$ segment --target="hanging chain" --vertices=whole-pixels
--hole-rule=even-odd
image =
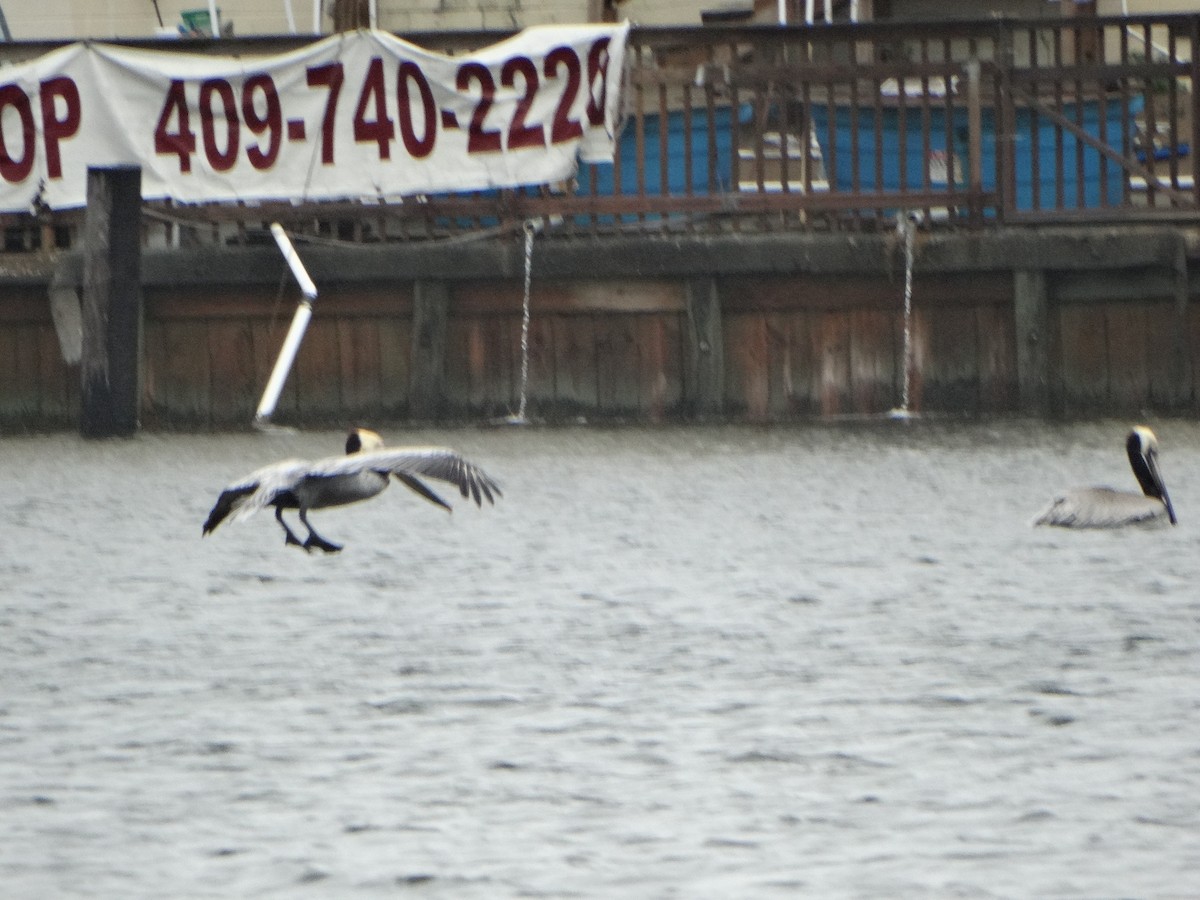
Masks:
[[[521,350],[521,369],[519,406],[517,418],[524,422],[526,414],[529,356],[529,339],[531,284],[533,246],[536,226],[532,220],[527,220],[524,225],[525,242],[524,247],[524,290],[520,346]]]
[[[904,240],[905,260],[904,311],[904,365],[901,409],[906,415],[910,410],[910,396],[912,376],[914,365],[914,353],[912,337],[912,305],[915,233],[916,227],[911,218],[902,211],[897,215],[897,230],[901,232]]]

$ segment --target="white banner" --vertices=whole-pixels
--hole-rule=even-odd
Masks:
[[[356,199],[390,201],[403,196],[548,183],[570,178],[578,161],[611,161],[620,118],[620,93],[628,24],[530,28],[498,44],[456,58],[432,53],[380,31],[347,32],[286,54],[264,57],[213,56],[79,43],[0,70],[0,211],[26,211],[38,203],[60,210],[85,205],[88,166],[140,165],[144,198],[186,202]]]

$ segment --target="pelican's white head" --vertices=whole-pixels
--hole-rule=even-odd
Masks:
[[[1132,428],[1127,440],[1127,453],[1134,473],[1145,495],[1159,499],[1166,508],[1170,522],[1174,525],[1177,521],[1175,513],[1158,466],[1158,441],[1153,431],[1148,426],[1138,425]]]
[[[349,432],[346,442],[345,451],[348,455],[360,452],[375,450],[384,447],[383,438],[377,433],[369,429],[356,427]]]

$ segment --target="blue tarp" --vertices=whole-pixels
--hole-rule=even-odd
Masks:
[[[1029,107],[1018,107],[1015,139],[1016,203],[1019,210],[1054,208],[1057,194],[1056,134],[1062,135],[1062,184],[1066,208],[1090,208],[1121,204],[1125,174],[1121,167]],[[922,142],[922,110],[908,106],[902,120],[899,109],[892,107],[882,110],[882,190],[900,190],[902,173],[907,190],[922,189],[925,147]],[[861,190],[875,190],[875,109],[861,108],[854,123],[849,107],[836,107],[834,114],[837,168],[835,190],[845,192],[853,191],[852,125],[858,125],[858,183]],[[1070,122],[1081,125],[1084,131],[1120,152],[1123,145],[1120,99],[1083,101],[1081,122],[1077,117],[1081,111],[1076,103],[1064,102],[1061,113]],[[989,107],[982,110],[982,175],[984,190],[996,190],[995,111]],[[958,186],[964,188],[968,168],[967,109],[953,108],[950,135],[959,176]],[[944,154],[947,149],[945,107],[929,109],[929,151]],[[815,104],[811,113],[814,130],[825,156],[829,160],[829,107]],[[1077,148],[1083,144],[1083,203],[1079,207],[1077,192]],[[1038,156],[1038,204],[1034,204],[1033,149],[1036,141]],[[1140,97],[1130,104],[1130,119],[1141,110]],[[1107,176],[1105,197],[1101,196],[1101,168]],[[900,133],[905,135],[904,157],[900,155]]]

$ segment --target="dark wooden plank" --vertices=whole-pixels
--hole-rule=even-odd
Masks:
[[[138,426],[140,407],[139,382],[142,316],[141,277],[141,168],[136,166],[117,166],[87,169],[87,210],[84,222],[82,277],[82,310],[81,377],[83,386],[80,431],[87,438],[131,435]]]
[[[484,324],[479,318],[452,317],[447,324],[447,390],[453,403],[475,414],[481,414],[488,399],[487,349]]]
[[[682,312],[684,305],[684,288],[681,282],[659,279],[615,280],[546,281],[536,280],[531,284],[531,315],[602,313],[655,313]],[[519,314],[523,301],[523,287],[517,282],[490,282],[470,281],[457,284],[454,291],[456,312],[469,316]]]
[[[342,400],[340,386],[340,353],[336,319],[317,315],[310,323],[295,361],[293,376],[296,380],[297,394],[297,413],[301,420],[327,422],[341,419]]]
[[[667,370],[668,346],[665,317],[659,314],[639,316],[638,340],[639,376],[641,403],[641,412],[653,422],[660,422],[674,403],[669,391],[670,377]]]
[[[17,380],[16,389],[13,400],[19,408],[21,417],[27,421],[36,421],[41,411],[41,396],[42,392],[39,336],[40,326],[33,322],[17,326],[15,333],[15,348]]]
[[[820,367],[817,379],[820,414],[825,415],[837,415],[847,412],[852,408],[850,358],[850,326],[849,313],[843,312],[824,311],[819,313],[817,341],[815,352]]]
[[[1017,352],[1015,327],[1010,305],[982,304],[977,309],[977,332],[979,340],[979,389],[980,401],[983,411],[990,413],[1016,411],[1019,400],[1019,384],[1017,372]]]
[[[1117,410],[1140,411],[1149,400],[1149,375],[1147,363],[1148,340],[1146,311],[1144,305],[1127,303],[1103,304],[1103,313],[1106,318],[1108,345],[1109,401]]]
[[[380,382],[381,359],[380,352],[379,319],[372,317],[349,317],[339,319],[337,324],[339,347],[340,375],[342,387],[342,408],[344,413],[357,421],[378,413],[382,402]]]
[[[1148,405],[1157,410],[1182,410],[1187,408],[1191,395],[1190,376],[1186,359],[1179,356],[1189,354],[1185,341],[1180,334],[1182,322],[1175,303],[1169,300],[1148,302],[1145,307],[1147,344]]]
[[[411,344],[411,319],[394,315],[376,319],[376,331],[378,342],[379,376],[379,413],[387,418],[407,414],[409,409],[410,362]]]
[[[1060,330],[1062,398],[1065,409],[1091,410],[1107,408],[1109,398],[1108,379],[1109,373],[1105,314],[1103,309],[1095,305],[1063,304],[1059,310]]]
[[[685,368],[683,335],[685,312],[662,313],[656,317],[658,324],[657,336],[660,342],[660,352],[661,378],[657,385],[662,391],[661,400],[665,414],[676,414],[682,407],[684,396],[683,372]]]
[[[628,317],[608,315],[595,318],[598,408],[601,413],[626,415],[636,412],[639,406],[638,361],[637,341]]]
[[[594,317],[589,315],[555,316],[553,322],[554,359],[556,400],[566,410],[571,410],[585,415],[594,410],[598,403],[598,391],[596,361],[596,341]]]
[[[249,320],[217,319],[209,323],[208,333],[213,403],[211,411],[212,420],[223,424],[251,422],[259,398],[255,376],[254,344]]]
[[[727,409],[731,412],[739,412],[752,421],[765,421],[768,415],[769,391],[768,339],[765,316],[759,312],[726,314],[724,331],[725,351],[725,395]]]
[[[1186,313],[1186,322],[1187,338],[1191,351],[1191,355],[1189,375],[1190,407],[1193,412],[1200,407],[1200,304],[1190,303]]]
[[[782,361],[783,389],[788,411],[792,415],[809,416],[819,414],[821,407],[821,358],[817,352],[822,332],[819,314],[805,311],[788,313],[785,318],[787,329],[786,358]]]
[[[790,326],[788,313],[771,312],[763,315],[767,346],[766,373],[768,388],[768,417],[774,420],[786,419],[790,413]]]
[[[61,424],[75,420],[77,394],[70,389],[72,384],[78,389],[78,371],[63,360],[59,341],[53,326],[43,326],[38,331],[39,382],[41,386],[41,414],[49,424]]]
[[[146,324],[146,392],[150,411],[161,421],[184,424],[209,424],[212,409],[211,370],[207,321],[179,321]]]
[[[516,412],[518,404],[516,393],[519,374],[519,325],[515,328],[509,316],[489,316],[481,320],[484,361],[482,392],[485,399],[481,412],[490,417],[504,416]]]
[[[17,350],[18,336],[17,331],[19,326],[5,324],[0,330],[0,421],[17,421],[21,415],[21,404],[19,398],[19,389],[20,377]]]
[[[898,358],[903,353],[895,345],[895,314],[889,310],[856,310],[850,313],[850,361],[852,410],[859,414],[873,414],[887,411],[900,405],[900,386]]]
[[[902,395],[907,380],[909,411],[919,412],[925,408],[926,394],[926,377],[930,372],[933,365],[932,358],[932,329],[930,321],[931,311],[923,305],[919,306],[914,304],[908,325],[910,346],[908,352],[910,358],[906,361],[903,340],[903,331],[905,324],[901,317],[898,323],[901,330],[900,355],[900,391]]]
[[[929,356],[923,368],[923,408],[928,411],[935,410],[975,413],[979,408],[978,326],[976,308],[939,306],[934,308],[923,308],[924,322],[928,330]]]

